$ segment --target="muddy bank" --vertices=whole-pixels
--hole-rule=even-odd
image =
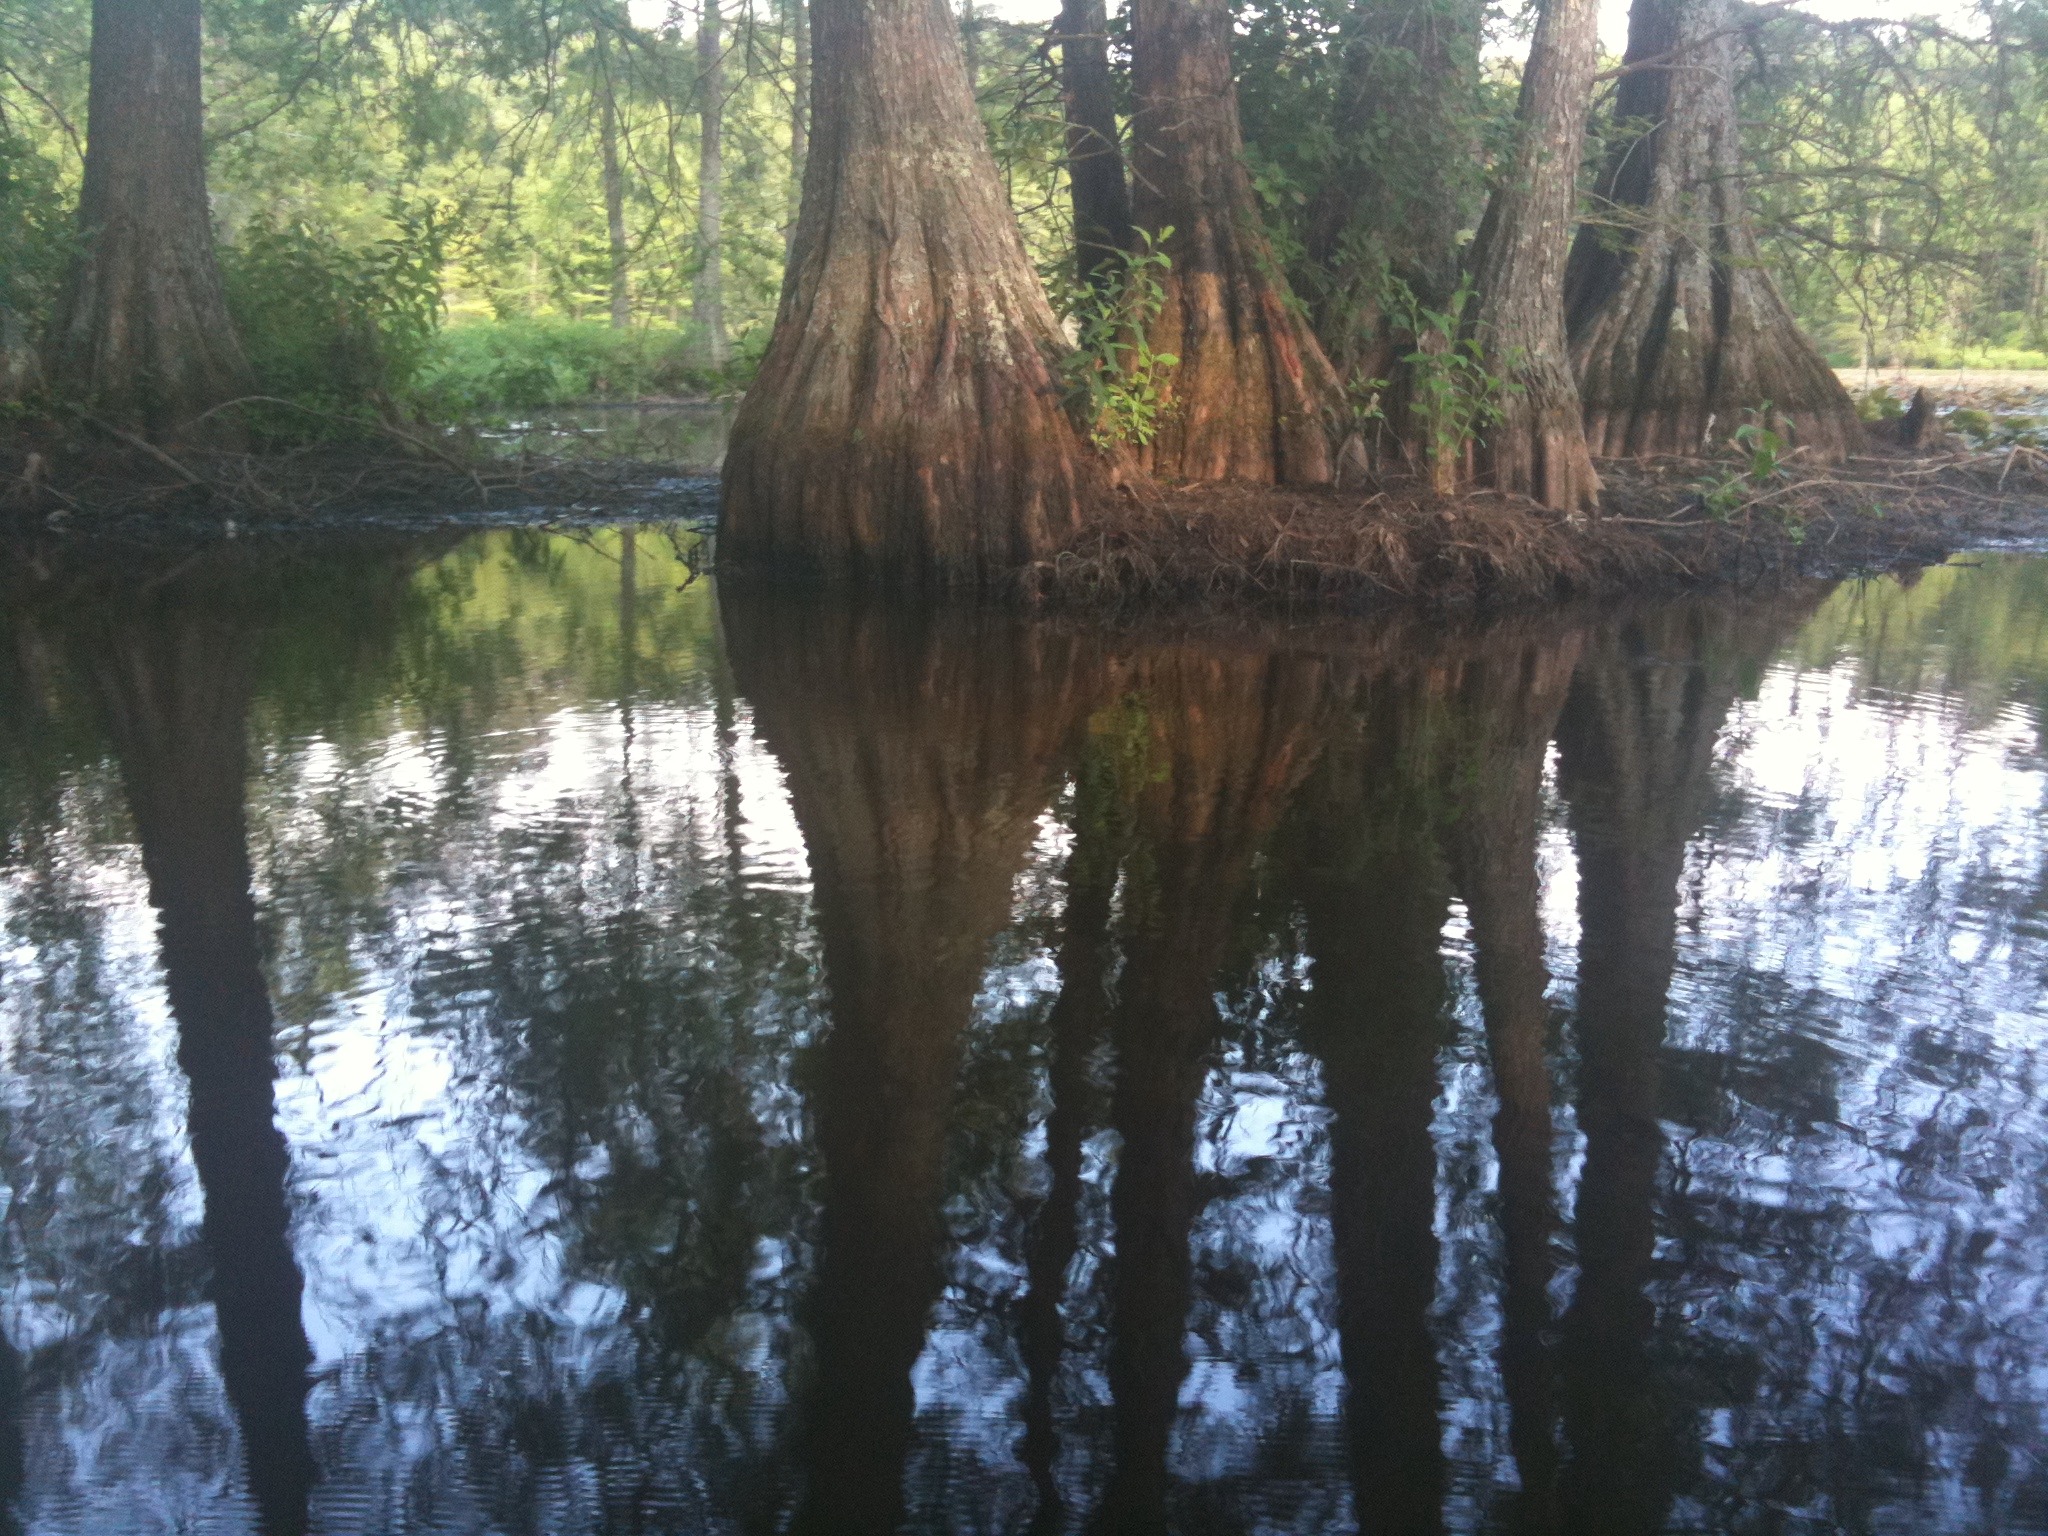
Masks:
[[[1953,447],[1932,455],[1883,448],[1839,466],[1805,471],[1794,458],[1764,475],[1733,459],[1606,462],[1601,514],[1567,517],[1518,498],[1479,493],[1445,501],[1400,478],[1337,491],[1231,486],[1118,492],[1053,558],[1018,574],[1018,590],[1031,601],[1084,610],[1240,608],[1349,612],[1393,601],[1458,606],[1509,605],[1838,575],[1934,562],[1959,549],[2048,542],[2048,455],[2026,447],[1981,452]],[[630,460],[500,459],[322,450],[282,456],[109,457],[61,482],[18,462],[0,483],[0,530],[162,548],[233,539],[290,540],[356,532],[426,533],[492,526],[582,526],[653,521],[709,534],[718,515],[718,480],[703,469]]]
[[[1413,482],[1393,481],[1352,491],[1225,486],[1126,495],[1099,513],[1059,554],[1026,575],[1033,595],[1060,605],[1111,607],[1218,605],[1352,610],[1395,599],[1459,605],[1542,602],[1636,591],[1660,591],[1835,576],[1938,561],[1958,549],[2048,542],[2048,462],[2024,451],[1919,456],[1883,451],[1835,467],[1752,478],[1728,459],[1603,463],[1602,511],[1593,517],[1560,514],[1522,499],[1482,493],[1444,501]]]

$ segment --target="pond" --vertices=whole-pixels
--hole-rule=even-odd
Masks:
[[[642,461],[674,466],[681,470],[715,471],[722,459],[736,403],[722,401],[689,403],[633,403],[555,407],[477,430],[488,446],[509,456],[523,453],[579,460]]]
[[[646,527],[268,552],[245,543],[145,569],[15,556],[0,631],[0,1490],[24,1532],[2020,1532],[2048,1530],[2048,560],[2013,553],[1833,587],[1455,624],[1411,620],[1171,629],[858,606],[693,581],[687,534]]]

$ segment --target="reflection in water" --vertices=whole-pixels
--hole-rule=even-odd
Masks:
[[[809,609],[759,601],[730,603],[724,616],[737,682],[756,702],[760,735],[782,765],[809,859],[832,1023],[820,1066],[815,1128],[826,1171],[817,1275],[807,1311],[816,1369],[808,1420],[808,1479],[795,1530],[885,1533],[897,1528],[915,1404],[911,1378],[941,1279],[938,1250],[944,1146],[961,1044],[991,941],[1008,919],[1011,888],[1054,787],[1054,763],[1067,734],[1073,648],[996,616]]]
[[[683,538],[651,528],[275,558],[232,548],[159,572],[73,578],[55,544],[13,561],[0,666],[0,1496],[25,1531],[1303,1531],[2048,1530],[2039,1384],[2048,1371],[2042,976],[2048,973],[2041,562],[2020,558],[1758,603],[1695,601],[1434,633],[1401,621],[1175,634],[716,592],[687,573]]]
[[[287,1204],[288,1152],[274,1122],[274,1019],[260,958],[245,829],[245,744],[251,635],[175,603],[123,619],[84,640],[85,666],[118,760],[159,930],[165,990],[178,1030],[178,1062],[188,1080],[188,1131],[204,1204],[202,1230],[212,1267],[210,1291],[218,1323],[220,1372],[246,1447],[250,1489],[265,1533],[304,1532],[312,1472],[305,1409],[311,1353],[300,1318],[302,1279],[290,1246]]]
[[[1300,655],[1174,647],[1131,658],[1125,707],[1142,721],[1133,843],[1125,891],[1125,956],[1113,1029],[1117,1062],[1111,1121],[1121,1141],[1112,1200],[1116,1249],[1108,1377],[1114,1405],[1112,1472],[1094,1522],[1103,1531],[1163,1532],[1170,1526],[1170,1444],[1188,1364],[1183,1342],[1191,1296],[1190,1237],[1199,1206],[1194,1158],[1198,1099],[1222,1025],[1214,991],[1254,857],[1314,757],[1324,667]]]
[[[1646,1291],[1656,1244],[1656,1197],[1665,1144],[1659,1117],[1659,1065],[1675,958],[1678,888],[1687,850],[1704,814],[1713,746],[1742,677],[1756,669],[1786,626],[1769,613],[1746,612],[1739,627],[1722,611],[1688,604],[1612,626],[1597,637],[1576,678],[1559,734],[1560,778],[1580,867],[1576,1037],[1580,1060],[1578,1114],[1586,1145],[1573,1228],[1581,1271],[1564,1329],[1571,1385],[1565,1417],[1573,1454],[1568,1503],[1572,1529],[1636,1533],[1662,1530],[1689,1449],[1661,1389],[1649,1351],[1655,1311]]]
[[[1430,785],[1435,716],[1430,679],[1419,674],[1371,684],[1332,739],[1299,811],[1306,949],[1312,967],[1303,1036],[1320,1062],[1330,1125],[1330,1218],[1348,1433],[1359,1528],[1376,1534],[1437,1531],[1445,1488],[1439,1369],[1430,1323],[1439,1254],[1435,1225],[1438,1156],[1430,1132],[1438,1052],[1446,1040],[1446,976],[1439,945],[1450,897]]]

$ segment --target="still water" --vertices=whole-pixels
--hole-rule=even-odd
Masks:
[[[1408,621],[1180,632],[837,606],[691,581],[685,536],[650,527],[573,537],[498,531],[456,542],[71,567],[51,549],[12,556],[0,669],[0,1486],[14,1528],[36,1532],[2023,1532],[2048,1530],[2048,561],[2013,555],[1757,600],[1688,601],[1459,627]]]

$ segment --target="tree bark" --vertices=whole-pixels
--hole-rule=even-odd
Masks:
[[[728,342],[723,312],[722,241],[723,112],[725,96],[720,0],[701,0],[702,11],[697,40],[699,67],[699,124],[697,268],[693,283],[692,307],[701,361],[708,369],[723,369],[728,357]]]
[[[1594,71],[1598,13],[1596,0],[1543,0],[1522,81],[1514,147],[1476,239],[1474,330],[1487,370],[1506,385],[1498,400],[1500,417],[1480,433],[1478,462],[1495,487],[1568,512],[1593,508],[1600,490],[1581,424],[1578,390],[1570,368],[1563,313],[1563,281]]]
[[[1346,17],[1342,74],[1333,122],[1340,150],[1333,172],[1316,193],[1308,222],[1303,284],[1323,347],[1346,379],[1392,378],[1415,338],[1395,335],[1383,307],[1385,278],[1398,278],[1432,309],[1446,309],[1458,285],[1460,258],[1458,237],[1477,210],[1479,47],[1483,7],[1471,0],[1358,0]]]
[[[207,198],[202,116],[200,0],[94,0],[89,93],[89,134],[79,215],[82,244],[44,349],[49,381],[54,390],[158,441],[192,434],[205,411],[253,391],[249,367],[223,297]],[[235,436],[231,424],[214,417],[203,430],[215,438]]]
[[[1102,482],[1103,466],[1069,420],[1056,362],[1068,349],[1025,250],[965,79],[958,29],[943,0],[821,0],[815,7],[814,133],[797,233],[772,341],[734,422],[725,465],[720,557],[828,575],[940,585],[997,585],[1076,528],[1082,503]]]
[[[598,75],[602,191],[607,221],[611,325],[619,331],[631,328],[630,257],[624,207],[624,180],[620,161],[618,113],[609,46],[602,28],[596,34],[594,51]]]
[[[1744,199],[1734,85],[1738,43],[1732,0],[1634,0],[1625,63],[1635,67],[1619,82],[1614,111],[1615,123],[1645,122],[1644,132],[1616,144],[1596,192],[1604,224],[1580,228],[1566,278],[1567,317],[1588,443],[1601,456],[1695,454],[1730,435],[1750,412],[1764,412],[1816,461],[1838,460],[1859,445],[1863,435],[1848,393],[1793,319],[1762,261]]]
[[[1163,277],[1163,303],[1149,329],[1152,347],[1180,359],[1166,387],[1161,428],[1138,457],[1151,472],[1170,480],[1323,484],[1334,476],[1333,426],[1342,404],[1342,388],[1313,331],[1298,311],[1266,236],[1244,156],[1230,54],[1232,11],[1222,0],[1133,0],[1133,203],[1135,224],[1155,237],[1171,228],[1163,246],[1173,264]]]
[[[1109,63],[1105,0],[1063,0],[1055,32],[1061,48],[1061,82],[1065,128],[1065,153],[1071,200],[1077,281],[1082,289],[1113,292],[1121,276],[1123,255],[1132,245],[1132,205],[1124,157],[1116,120],[1114,88]]]

